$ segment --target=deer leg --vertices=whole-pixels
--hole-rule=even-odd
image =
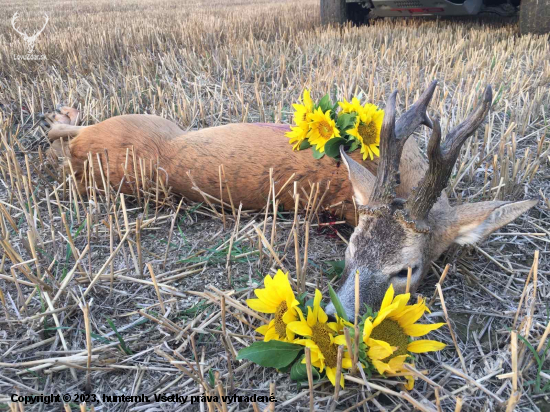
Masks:
[[[79,110],[65,106],[58,106],[55,113],[51,113],[43,117],[44,120],[51,129],[48,133],[48,139],[52,142],[62,137],[72,138],[77,136],[78,134],[85,126],[77,126],[79,119]]]
[[[60,138],[65,137],[72,138],[77,136],[80,131],[84,129],[89,126],[75,126],[63,124],[54,124],[48,133],[48,139],[52,142]]]

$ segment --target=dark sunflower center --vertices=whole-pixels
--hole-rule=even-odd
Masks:
[[[389,319],[384,319],[378,326],[374,328],[370,336],[371,338],[389,343],[391,347],[396,346],[398,349],[391,355],[381,361],[387,362],[394,357],[407,354],[408,337],[401,327],[396,321]]]
[[[329,328],[326,324],[322,323],[316,323],[312,328],[312,339],[314,343],[318,346],[325,359],[325,365],[329,367],[333,368],[337,366],[337,346],[331,342],[330,337],[334,334],[333,330]]]
[[[331,137],[332,133],[332,128],[331,128],[329,123],[325,120],[324,120],[319,124],[318,129],[320,134],[324,139],[328,139]]]
[[[365,145],[371,145],[376,144],[377,136],[377,131],[376,126],[373,121],[367,124],[363,123],[359,123],[358,130],[359,134],[362,138]]]
[[[283,320],[283,316],[287,311],[287,305],[286,301],[282,301],[279,305],[276,310],[274,320],[274,324],[275,330],[279,336],[279,337],[283,339],[286,338],[286,325]]]

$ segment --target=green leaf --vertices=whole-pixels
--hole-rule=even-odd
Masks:
[[[303,150],[307,149],[312,146],[311,145],[308,140],[304,140],[301,144],[300,143],[299,150]]]
[[[317,150],[317,148],[313,146],[312,149],[313,153],[313,157],[316,159],[320,159],[326,154],[323,152],[321,152]]]
[[[348,152],[352,152],[356,150],[359,146],[360,143],[356,140],[353,140],[353,141],[348,151]]]
[[[215,387],[215,378],[214,374],[211,369],[208,372],[208,381],[211,387]]]
[[[294,381],[299,382],[303,382],[308,380],[307,373],[307,365],[302,363],[303,355],[300,359],[293,364],[290,373],[290,378]],[[318,371],[315,367],[312,367],[312,374],[313,380],[320,379],[320,375]]]
[[[328,94],[326,94],[319,102],[318,107],[320,107],[324,114],[327,110],[331,110],[332,108],[332,103],[330,102],[330,98]]]
[[[329,140],[325,145],[325,151],[326,155],[332,158],[337,158],[340,154],[339,148],[345,141],[345,139],[337,137]]]
[[[334,306],[339,317],[344,319],[344,320],[348,321],[348,318],[346,313],[336,293],[333,289],[331,285],[330,284],[328,285],[329,289],[329,293],[331,300],[331,301]]]
[[[273,340],[268,342],[260,341],[252,343],[250,346],[242,349],[238,352],[237,360],[246,359],[264,367],[271,367],[279,369],[283,368],[295,360],[299,353],[303,350],[303,346],[295,344]]]
[[[345,266],[345,260],[340,260],[336,261],[327,261],[324,263],[328,263],[331,267],[327,273],[328,275],[340,277],[342,274],[344,270]]]
[[[340,130],[344,131],[351,127],[353,124],[355,119],[355,115],[348,113],[344,113],[339,116],[337,121],[337,125]]]
[[[107,321],[109,325],[115,333],[119,341],[120,345],[124,352],[128,355],[133,355],[133,353],[127,345],[122,337],[119,333],[116,327],[112,321],[111,319],[107,318]]]

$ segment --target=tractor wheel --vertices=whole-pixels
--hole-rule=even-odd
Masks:
[[[330,24],[343,24],[347,22],[346,4],[345,0],[320,0],[320,9],[321,21],[323,25]]]
[[[550,33],[550,0],[521,0],[520,7],[520,16],[519,21],[521,34],[545,34]]]

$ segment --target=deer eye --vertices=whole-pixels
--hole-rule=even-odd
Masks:
[[[408,268],[405,268],[394,274],[392,277],[394,277],[406,279],[408,274]],[[418,266],[414,266],[412,269],[412,274],[414,274],[418,268]]]

